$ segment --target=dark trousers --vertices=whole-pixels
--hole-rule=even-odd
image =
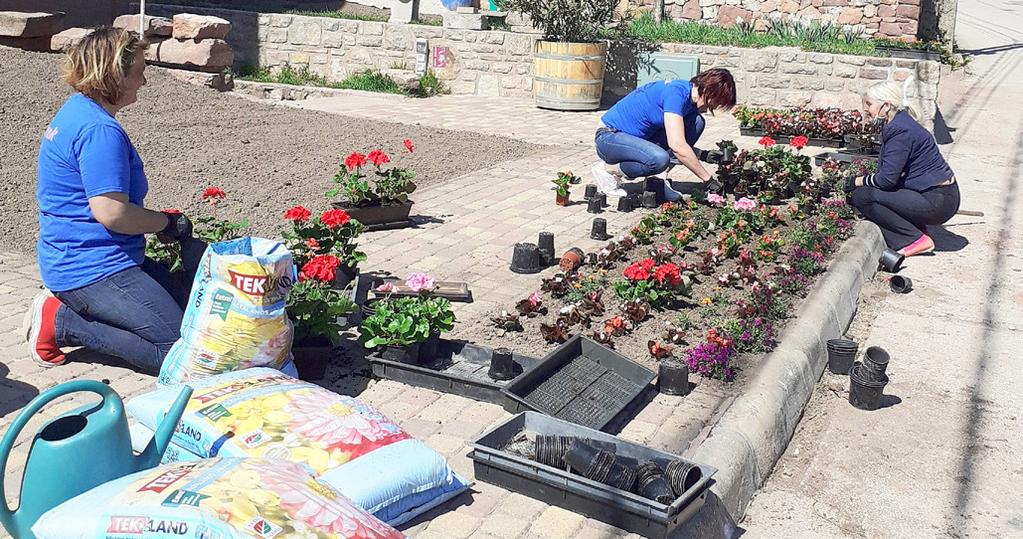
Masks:
[[[599,129],[595,137],[596,151],[601,160],[606,163],[619,165],[624,175],[631,179],[659,174],[668,168],[672,158],[665,134],[652,142],[623,132],[606,129]],[[699,114],[684,117],[684,125],[686,141],[690,146],[695,146],[705,128],[704,118]]]
[[[885,191],[869,186],[858,187],[851,193],[851,204],[865,217],[879,226],[889,248],[896,250],[902,249],[919,239],[924,233],[923,229],[929,225],[940,225],[952,218],[959,209],[960,201],[960,194],[957,182],[950,185],[935,187],[921,192],[905,189],[894,191]]]
[[[83,346],[91,350],[121,358],[139,370],[152,374],[158,373],[170,348],[179,338],[183,312],[189,296],[191,283],[206,244],[193,238],[182,243],[183,276],[171,274],[165,267],[147,258],[140,266],[124,270],[84,287],[54,294],[63,304],[57,312],[55,324],[57,344],[61,346]]]

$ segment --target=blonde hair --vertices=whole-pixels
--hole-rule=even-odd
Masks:
[[[905,110],[913,119],[918,119],[919,115],[916,109],[910,102],[908,95],[908,90],[913,78],[908,78],[901,86],[897,83],[893,81],[887,81],[879,82],[870,86],[863,92],[862,97],[876,103],[887,103],[893,107],[897,111]]]
[[[100,27],[85,36],[76,44],[69,48],[64,64],[63,73],[65,81],[76,90],[92,98],[101,98],[112,105],[118,103],[121,96],[123,81],[139,53],[147,48],[149,44],[136,33],[124,29],[108,27]]]

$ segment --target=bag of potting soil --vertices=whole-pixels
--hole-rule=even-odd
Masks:
[[[290,252],[280,243],[263,239],[247,237],[209,245],[196,272],[188,305],[182,322],[181,337],[173,346],[163,364],[157,383],[161,385],[185,383],[212,375],[258,366],[281,368],[289,361],[293,334],[292,325],[285,312],[287,294],[297,278]]]
[[[210,539],[254,537],[267,539],[302,538],[396,539],[404,536],[366,512],[332,489],[318,482],[298,464],[262,459],[219,458],[186,463],[174,463],[143,471],[106,483],[69,500],[44,514],[31,528],[37,539],[106,539],[126,537],[144,537],[148,539],[180,539],[184,537]]]
[[[354,503],[393,525],[398,525],[468,489],[468,483],[452,471],[442,456],[409,435],[398,426],[373,408],[357,400],[296,379],[271,369],[255,368],[210,377],[191,384],[193,393],[172,440],[177,458],[246,457],[285,459],[299,463],[324,482],[352,499]],[[176,397],[176,389],[167,387],[133,398],[127,403],[128,411],[146,431],[139,431],[137,442],[144,446]]]

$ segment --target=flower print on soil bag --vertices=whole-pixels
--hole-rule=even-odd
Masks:
[[[290,252],[280,243],[263,239],[246,237],[236,240],[211,244],[204,254],[192,285],[192,290],[181,326],[181,338],[173,345],[161,369],[158,384],[165,385],[187,383],[216,374],[254,367],[280,368],[289,360],[293,334],[292,325],[285,311],[286,297],[296,278],[295,269]]]

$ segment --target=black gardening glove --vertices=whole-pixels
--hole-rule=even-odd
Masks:
[[[711,164],[719,164],[723,162],[724,156],[724,152],[717,150],[701,150],[697,153],[699,160]]]
[[[843,189],[845,193],[850,193],[856,189],[855,181],[855,177],[847,177]]]
[[[708,194],[720,194],[724,187],[722,183],[712,176],[705,184],[705,189]]]
[[[187,238],[191,238],[193,229],[191,221],[182,213],[175,211],[166,210],[162,212],[168,218],[168,222],[164,229],[157,234],[157,239],[163,243],[173,243]]]

